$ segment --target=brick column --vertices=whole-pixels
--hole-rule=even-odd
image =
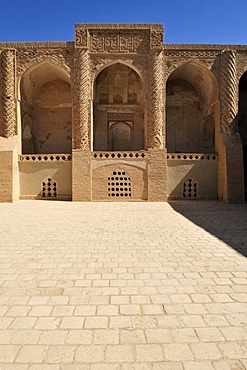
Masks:
[[[148,201],[167,201],[167,167],[166,152],[164,148],[164,113],[165,97],[164,74],[164,56],[163,49],[155,49],[151,51],[149,57],[149,92],[148,117],[148,168],[147,172],[148,176]]]
[[[91,137],[90,128],[90,57],[88,49],[77,49],[75,53],[75,63],[73,83],[73,135],[72,168],[72,199],[75,201],[86,201],[91,200],[92,196],[91,171],[91,154],[90,135]]]
[[[150,95],[149,100],[149,113],[148,136],[148,148],[159,149],[164,149],[164,93],[165,89],[164,82],[164,57],[163,50],[154,50],[150,52],[149,61],[149,71],[150,75],[149,80],[149,91]]]
[[[16,117],[16,110],[15,87],[15,50],[4,50],[1,54],[1,104],[2,108],[1,111],[0,132],[0,136],[7,138],[13,136],[17,134]]]
[[[73,83],[73,131],[74,149],[90,150],[90,131],[89,127],[90,107],[90,58],[88,50],[81,49],[77,49],[76,52],[75,67]]]
[[[244,179],[243,156],[243,152],[241,139],[239,133],[236,132],[237,125],[238,101],[237,91],[238,91],[236,71],[236,52],[232,50],[224,50],[221,55],[221,107],[221,116],[219,164],[219,196],[223,201],[233,203],[240,203],[244,202]]]
[[[16,52],[12,49],[7,50],[3,50],[0,55],[1,63],[0,94],[0,171],[0,202],[12,202],[19,199],[19,172],[18,168],[17,133],[16,106],[16,90],[15,86],[16,82],[16,78],[15,74],[16,70]]]

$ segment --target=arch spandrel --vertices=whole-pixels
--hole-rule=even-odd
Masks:
[[[35,51],[29,50],[21,50],[17,51],[17,79],[19,83],[23,76],[30,68],[34,68],[38,65],[44,63],[48,63],[57,67],[63,70],[70,76],[72,75],[73,63],[73,58],[70,54],[73,52],[68,53],[69,55],[67,60],[63,55],[59,53],[60,52],[55,50],[51,51],[47,50],[39,50]]]

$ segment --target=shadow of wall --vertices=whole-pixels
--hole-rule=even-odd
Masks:
[[[189,200],[187,201],[171,201],[170,204],[173,209],[185,217],[196,225],[200,227],[222,241],[242,255],[247,257],[247,204],[226,204],[215,201],[206,202]]]

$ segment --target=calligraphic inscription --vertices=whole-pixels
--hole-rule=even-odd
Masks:
[[[91,51],[95,53],[100,53],[104,52],[111,53],[140,53],[145,52],[149,50],[149,35],[146,33],[135,31],[122,31],[104,32],[100,31],[98,32],[91,32]]]

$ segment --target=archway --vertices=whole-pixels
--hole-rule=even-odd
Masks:
[[[166,105],[166,130],[167,148],[168,152],[187,153],[215,153],[215,137],[216,115],[216,104],[218,100],[218,92],[216,80],[211,71],[199,64],[194,62],[190,62],[180,66],[172,72],[167,81],[166,90],[167,94]]]
[[[23,75],[20,84],[20,99],[21,117],[22,139],[22,154],[37,153],[41,154],[54,153],[71,153],[72,149],[72,109],[71,88],[68,74],[61,68],[49,62],[43,62],[30,67]]]
[[[242,76],[240,79],[239,84],[239,118],[238,127],[242,142],[243,148],[244,176],[245,198],[246,202],[247,200],[247,70]]]
[[[136,71],[127,65],[120,63],[116,63],[104,68],[95,79],[94,88],[94,122],[93,126],[94,136],[94,141],[93,146],[95,151],[111,151],[144,150],[144,101],[141,81],[140,77]]]

